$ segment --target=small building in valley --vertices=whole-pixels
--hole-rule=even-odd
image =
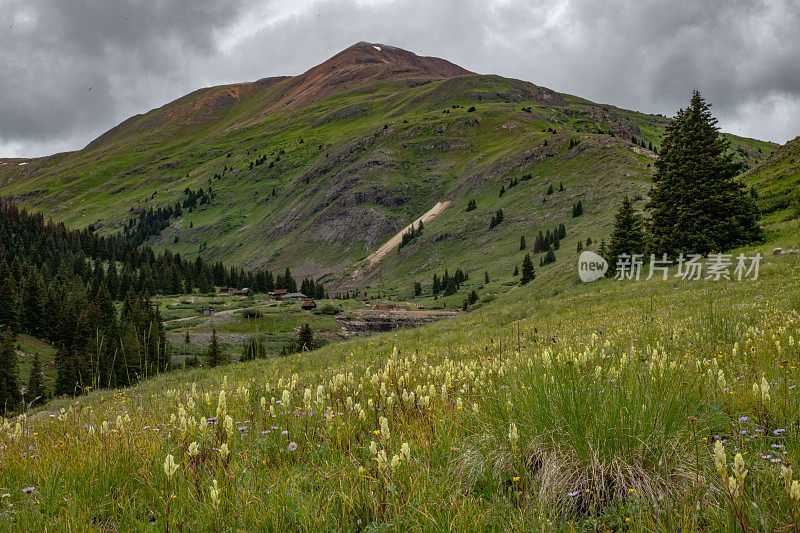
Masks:
[[[268,293],[269,296],[272,297],[279,299],[281,299],[282,298],[290,292],[286,289],[278,289]]]
[[[309,298],[305,295],[305,294],[297,292],[293,293],[288,293],[279,298],[284,300],[288,299],[299,300],[305,300]]]
[[[316,303],[312,300],[307,300],[302,302],[301,307],[304,310],[312,310],[316,308],[317,307]]]

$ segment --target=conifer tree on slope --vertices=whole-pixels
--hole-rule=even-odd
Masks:
[[[31,403],[35,401],[40,404],[44,403],[44,389],[43,376],[39,356],[37,352],[34,356],[31,368],[26,394],[27,401]]]
[[[14,335],[10,327],[6,327],[0,350],[0,413],[12,411],[19,407],[22,398],[19,386],[17,354],[14,348]]]
[[[216,367],[224,362],[220,350],[217,336],[215,328],[212,328],[212,335],[207,355],[207,360],[208,364],[212,367]]]
[[[625,254],[633,255],[645,252],[645,236],[642,227],[642,221],[641,216],[635,211],[632,201],[626,196],[623,201],[621,206],[615,217],[609,250],[609,273],[613,273],[615,269],[617,259],[620,255]]]
[[[753,198],[747,194],[743,185],[735,179],[741,166],[733,160],[728,141],[722,136],[710,111],[710,106],[696,90],[687,109],[680,109],[675,118],[667,127],[667,132],[662,142],[659,159],[655,163],[657,171],[653,179],[655,184],[648,207],[651,215],[649,223],[652,251],[657,254],[666,253],[673,256],[679,253],[722,251],[746,243],[761,240],[762,231],[758,224],[759,215]]]
[[[298,339],[298,348],[302,351],[309,351],[314,349],[314,342],[313,331],[308,323],[305,323],[300,329]]]
[[[524,285],[535,279],[535,273],[533,263],[530,254],[527,252],[522,263],[522,275],[520,281],[520,285]]]

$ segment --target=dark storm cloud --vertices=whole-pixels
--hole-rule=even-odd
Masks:
[[[179,80],[185,61],[213,55],[216,49],[213,30],[221,28],[237,14],[238,2],[213,0],[170,1],[46,0],[0,0],[0,131],[0,146],[16,146],[19,151],[28,153],[27,146],[43,147],[50,143],[54,146],[78,147],[122,118],[121,112],[142,111],[163,101],[165,94],[177,96],[170,86],[191,88],[193,80]]]
[[[269,2],[194,0],[68,2],[0,0],[0,12],[11,14],[9,28],[0,27],[0,61],[4,74],[0,81],[0,154],[11,152],[34,155],[47,148],[76,148],[133,113],[144,112],[203,85],[251,80],[270,75],[299,73],[360,40],[396,45],[418,53],[446,58],[471,70],[515,77],[598,101],[644,111],[671,115],[687,102],[691,89],[698,88],[711,100],[724,130],[782,142],[800,133],[800,6],[792,0],[678,0],[674,1],[520,0],[361,0],[273,0]]]

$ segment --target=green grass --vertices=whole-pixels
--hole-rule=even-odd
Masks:
[[[786,283],[800,273],[795,256],[771,257],[770,247],[795,241],[797,235],[782,225],[775,240],[757,249],[766,256],[759,281],[605,281],[573,287],[554,296],[549,283],[538,279],[454,320],[326,346],[310,354],[169,374],[124,391],[98,391],[75,400],[57,400],[41,415],[22,421],[17,438],[13,419],[3,432],[0,479],[9,527],[22,530],[108,528],[134,530],[180,524],[192,530],[259,529],[267,515],[270,529],[378,529],[564,529],[709,530],[734,529],[738,518],[727,498],[711,454],[715,437],[724,438],[729,463],[741,452],[748,472],[736,504],[748,510],[743,518],[751,529],[779,529],[793,520],[775,458],[795,464],[800,449],[797,344],[800,339],[800,314],[792,308],[798,294]],[[197,428],[201,417],[222,416],[217,399],[224,388],[233,430]],[[763,377],[772,384],[769,401],[753,395],[751,387]],[[162,466],[169,453],[180,467],[168,482]],[[216,479],[220,492],[219,509],[213,504],[210,487]],[[195,441],[201,453],[191,459],[187,449]],[[218,450],[224,442],[231,450],[226,458]],[[335,413],[330,422],[319,417],[321,412]],[[508,438],[513,423],[519,440]],[[21,491],[27,486],[37,487],[29,496]]]

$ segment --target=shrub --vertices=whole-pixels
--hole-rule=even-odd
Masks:
[[[329,303],[322,306],[314,310],[314,314],[325,315],[336,315],[342,312],[342,308],[338,306]]]

